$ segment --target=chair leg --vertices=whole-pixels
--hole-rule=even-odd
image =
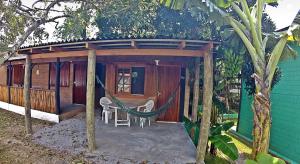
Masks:
[[[115,109],[115,127],[117,127],[117,109]]]
[[[130,127],[130,114],[127,113],[127,115],[128,127]]]
[[[104,119],[104,111],[102,111],[102,122]]]
[[[151,122],[149,118],[148,117],[149,125],[150,127],[150,122]]]

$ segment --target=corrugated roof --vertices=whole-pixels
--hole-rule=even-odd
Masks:
[[[71,43],[89,42],[98,41],[105,41],[112,40],[110,41],[117,40],[142,40],[146,39],[153,40],[163,39],[170,40],[182,40],[193,41],[208,42],[212,42],[215,44],[219,44],[219,41],[213,40],[199,40],[191,39],[187,37],[185,38],[180,38],[175,36],[169,35],[171,36],[139,36],[135,37],[121,36],[109,36],[90,38],[76,39],[68,40],[54,41],[56,42],[41,43],[25,46],[20,47],[20,50],[30,48],[45,46],[54,45],[64,44]]]

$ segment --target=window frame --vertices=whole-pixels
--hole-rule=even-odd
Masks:
[[[145,85],[146,83],[144,79],[144,92],[143,94],[133,94],[131,93],[132,85],[132,68],[135,67],[143,67],[145,71],[144,72],[144,78],[145,80],[146,78],[146,64],[136,63],[114,63],[115,65],[115,94],[116,96],[131,97],[145,97],[145,92],[146,90]],[[130,76],[131,74],[130,81],[130,92],[118,92],[118,74],[119,69],[130,69]]]

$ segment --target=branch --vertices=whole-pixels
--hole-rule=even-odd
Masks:
[[[243,13],[239,6],[238,6],[234,3],[232,3],[232,6],[234,10],[239,16],[244,23],[248,30],[251,30],[250,27],[249,21],[248,21],[246,16],[245,13]]]
[[[262,20],[263,6],[265,2],[265,0],[259,0],[255,3],[257,3],[257,12],[258,10],[257,15],[257,29],[258,33],[257,34],[260,42],[262,42]]]
[[[267,82],[269,90],[270,90],[271,86],[271,82],[272,82],[275,71],[280,58],[282,54],[284,48],[287,42],[288,36],[286,33],[278,42],[274,48],[271,54],[271,56],[268,62],[266,70],[266,76],[268,81]]]
[[[228,16],[227,19],[228,22],[233,28],[240,37],[244,43],[244,44],[246,47],[252,59],[254,67],[255,67],[256,72],[260,75],[262,75],[263,72],[260,66],[261,66],[261,61],[259,60],[258,59],[256,55],[256,51],[247,37],[243,32],[238,26],[235,22],[232,17]]]
[[[252,17],[250,13],[249,7],[246,0],[241,0],[241,3],[243,10],[246,14],[246,15],[248,18],[250,25],[250,29],[252,36],[254,46],[257,52],[257,53],[262,61],[265,61],[265,57],[263,52],[262,51],[261,42],[259,42],[258,35],[256,31]],[[257,21],[262,21],[260,20],[259,20]]]

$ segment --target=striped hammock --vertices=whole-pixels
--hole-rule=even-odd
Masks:
[[[107,89],[98,76],[96,76],[96,79],[97,83],[101,85],[101,86],[105,91],[111,98],[113,103],[114,103],[117,105],[118,109],[124,112],[126,112],[137,117],[150,118],[148,117],[158,116],[163,113],[166,112],[173,103],[176,96],[176,94],[180,87],[180,81],[179,83],[175,90],[174,90],[168,98],[166,102],[161,106],[155,110],[150,112],[145,112],[137,111],[137,107],[132,107],[134,108],[127,107],[125,103],[124,103],[116,97]]]

